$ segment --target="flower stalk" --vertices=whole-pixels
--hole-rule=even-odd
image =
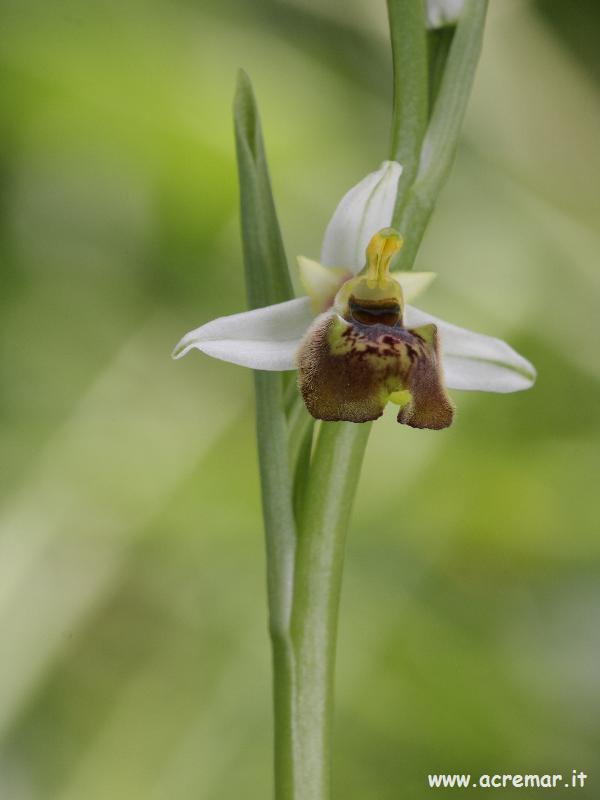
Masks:
[[[387,4],[393,63],[393,103],[391,133],[390,158],[402,164],[404,168],[399,184],[397,204],[399,209],[408,193],[404,189],[413,183],[418,167],[422,142],[427,128],[428,114],[428,52],[422,0],[387,0]]]
[[[292,792],[276,796],[277,800],[325,800],[330,797],[331,732],[333,716],[334,674],[338,616],[346,531],[371,425],[355,425],[346,422],[322,423],[317,440],[306,491],[306,499],[299,521],[294,580],[294,598],[291,625],[291,642],[294,660],[294,672],[292,708],[293,735]]]

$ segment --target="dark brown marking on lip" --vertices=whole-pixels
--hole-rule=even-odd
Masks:
[[[317,419],[365,422],[381,416],[390,394],[406,389],[410,394],[410,401],[402,406],[398,415],[398,421],[416,428],[440,429],[452,424],[453,406],[447,395],[439,367],[439,345],[435,325],[430,325],[415,329],[405,329],[399,326],[391,327],[381,324],[367,325],[347,320],[338,333],[339,339],[343,344],[338,352],[329,337],[336,318],[334,314],[318,318],[303,340],[298,354],[299,386],[308,410]]]
[[[406,344],[406,351],[411,363],[415,361],[418,357],[418,354],[416,350],[410,344]]]
[[[369,326],[378,325],[384,325],[390,327],[397,325],[400,321],[401,315],[401,311],[399,303],[393,299],[372,300],[366,299],[358,299],[353,295],[351,295],[348,304],[349,313],[352,319],[361,324]]]

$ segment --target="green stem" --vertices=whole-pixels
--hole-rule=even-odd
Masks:
[[[444,71],[437,94],[428,129],[422,145],[418,173],[405,201],[397,204],[392,224],[405,235],[405,245],[398,258],[396,266],[400,269],[411,269],[437,198],[447,178],[453,162],[481,48],[488,0],[466,0],[446,58]]]
[[[422,0],[387,0],[389,24],[393,59],[393,102],[390,158],[403,164],[403,172],[399,182],[397,208],[401,208],[408,189],[416,177],[422,141],[426,130],[428,118],[428,52]]]
[[[274,761],[275,781],[277,788],[286,780],[287,767],[293,760],[291,717],[289,713],[289,699],[292,695],[293,655],[289,634],[292,605],[294,558],[296,531],[291,500],[292,484],[288,465],[287,422],[283,408],[283,390],[281,373],[255,372],[255,379],[258,446],[266,546],[268,603],[269,609],[269,630],[272,646],[274,722]],[[276,798],[290,796],[279,788]]]
[[[275,712],[281,715],[280,726],[291,725],[293,759],[287,771],[279,776],[277,800],[327,800],[330,796],[330,746],[333,704],[334,669],[338,614],[346,530],[371,424],[359,425],[348,423],[322,423],[320,429],[308,481],[296,548],[291,636],[293,659],[292,697]],[[288,665],[283,657],[275,669],[287,675]]]
[[[453,26],[446,26],[441,28],[428,31],[427,37],[428,45],[429,79],[429,116],[432,114],[439,91],[451,45],[453,40],[455,30]]]

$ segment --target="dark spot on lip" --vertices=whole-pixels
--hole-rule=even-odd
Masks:
[[[353,321],[369,326],[378,325],[384,325],[389,327],[393,327],[400,322],[401,312],[399,303],[393,299],[374,300],[362,299],[358,299],[352,294],[348,302],[349,313]]]
[[[413,365],[418,361],[421,355],[421,349],[425,343],[423,337],[411,330],[407,330],[399,324],[393,326],[385,325],[380,322],[368,325],[348,318],[349,325],[343,333],[343,337],[353,343],[362,342],[362,349],[352,349],[352,357],[359,360],[370,354],[375,354],[385,357],[396,358],[402,350]]]
[[[378,309],[395,309],[399,311],[399,302],[394,298],[373,299],[359,298],[352,294],[349,299],[349,305],[355,305],[364,309],[374,311]]]

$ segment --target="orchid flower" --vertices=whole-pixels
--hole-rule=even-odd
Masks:
[[[307,295],[293,300],[213,320],[186,334],[172,353],[178,359],[194,348],[214,357],[258,370],[298,370],[298,384],[307,408],[316,419],[364,422],[380,417],[388,400],[401,406],[397,421],[419,428],[445,428],[453,421],[453,407],[446,388],[506,393],[530,388],[535,379],[535,368],[504,341],[461,328],[406,304],[428,287],[435,275],[428,272],[390,271],[393,258],[402,245],[402,236],[390,227],[401,169],[399,162],[388,161],[357,184],[343,197],[325,231],[320,262],[298,257],[299,274]]]

